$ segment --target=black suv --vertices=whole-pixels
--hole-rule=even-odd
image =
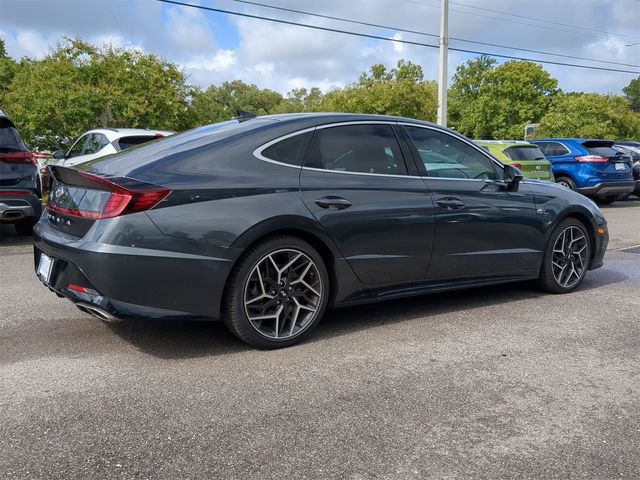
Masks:
[[[635,182],[635,188],[633,193],[640,198],[640,142],[634,141],[615,141],[614,147],[620,150],[626,154],[631,155],[633,162],[633,174]]]
[[[32,153],[25,145],[21,138],[19,133],[14,124],[4,113],[0,110],[0,223],[13,223],[18,234],[25,235],[31,234],[33,226],[40,217],[42,208],[37,182],[38,176],[37,163]]]

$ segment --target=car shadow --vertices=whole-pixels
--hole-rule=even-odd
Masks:
[[[10,224],[4,224],[0,223],[0,247],[17,247],[21,246],[30,245],[34,242],[31,235],[18,235],[15,230],[14,226]]]
[[[491,306],[498,306],[522,300],[534,300],[550,294],[539,291],[529,282],[479,288],[460,291],[425,295],[358,306],[334,309],[327,313],[307,342],[314,342],[388,324],[410,321],[424,317]],[[140,350],[161,359],[182,359],[222,355],[252,350],[228,331],[221,322],[126,320],[107,325],[114,333]],[[610,270],[599,270],[590,273],[580,287],[580,291],[596,289],[626,280],[626,275]]]

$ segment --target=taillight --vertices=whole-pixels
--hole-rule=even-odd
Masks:
[[[28,196],[33,195],[35,194],[31,191],[22,191],[24,190],[18,191],[8,191],[4,190],[6,191],[0,191],[0,196]]]
[[[156,133],[155,136],[155,138],[164,138],[165,135],[161,133]]]
[[[18,164],[28,164],[37,165],[37,162],[33,155],[31,151],[24,151],[20,152],[15,152],[4,154],[0,154],[0,161],[7,163]]]
[[[585,155],[587,156],[582,156],[576,157],[576,161],[583,163],[604,163],[609,161],[608,157],[604,157],[597,155]]]
[[[521,169],[521,164],[519,163],[511,163],[511,165],[519,169]]]
[[[126,186],[120,185],[111,179],[80,171],[74,171],[72,175],[77,180],[77,185],[62,183],[53,188],[46,207],[51,211],[67,215],[96,220],[110,218],[133,213],[141,212],[153,208],[171,193],[170,189],[140,182],[128,182]],[[55,167],[57,173],[61,167]]]

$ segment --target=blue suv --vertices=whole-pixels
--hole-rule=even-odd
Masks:
[[[625,196],[634,191],[635,185],[632,172],[632,161],[631,157],[614,148],[614,141],[587,139],[550,138],[530,140],[530,142],[536,144],[551,163],[556,182],[561,184],[586,196],[591,197],[600,203],[607,204]]]

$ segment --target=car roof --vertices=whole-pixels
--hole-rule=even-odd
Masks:
[[[474,140],[474,144],[475,143],[481,146],[485,146],[499,151],[503,151],[509,148],[515,147],[534,148],[538,148],[537,145],[531,143],[526,141],[518,140]]]
[[[545,141],[566,142],[575,142],[579,143],[592,142],[610,142],[615,143],[614,141],[605,139],[585,138],[542,138],[538,139],[533,139],[529,141],[533,143],[540,141]]]
[[[106,127],[104,128],[98,128],[86,131],[81,136],[91,133],[100,133],[106,136],[110,141],[127,136],[155,136],[156,134],[160,134],[164,136],[168,136],[174,134],[174,131],[147,129],[123,128],[110,128]]]

